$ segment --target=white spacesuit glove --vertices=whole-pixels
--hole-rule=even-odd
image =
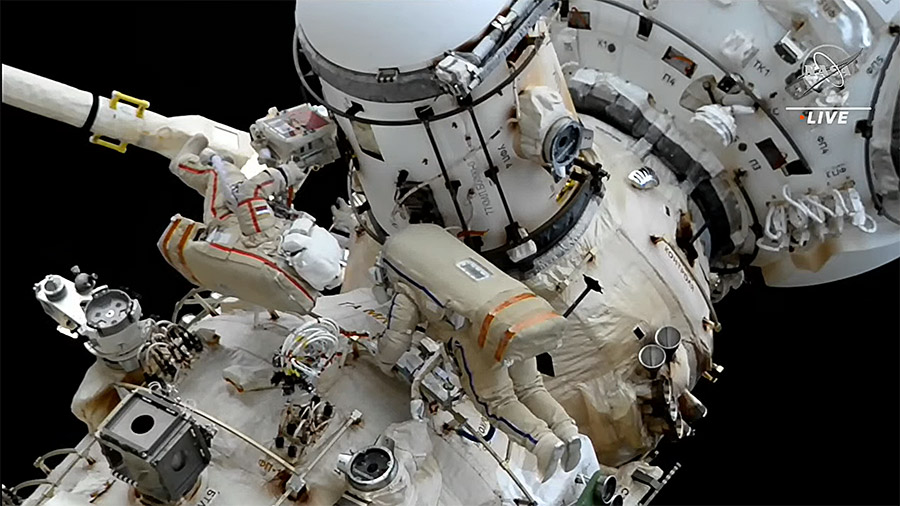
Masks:
[[[352,232],[358,225],[358,224],[355,214],[349,204],[342,198],[338,198],[336,205],[332,205],[331,207],[333,218],[333,228],[348,233]]]
[[[284,254],[297,274],[317,290],[332,288],[339,286],[343,281],[344,269],[342,263],[343,251],[334,236],[324,229],[316,225],[311,217],[305,216],[294,221],[284,234],[281,248]]]
[[[423,399],[414,399],[410,401],[410,413],[413,420],[417,421],[421,421],[425,420],[425,405]]]
[[[353,232],[358,226],[358,222],[354,213],[349,204],[342,198],[338,198],[336,204],[331,206],[333,218],[333,224],[331,230],[340,244],[344,248],[349,248]]]

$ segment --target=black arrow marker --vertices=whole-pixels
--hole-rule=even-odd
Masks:
[[[569,308],[565,312],[562,317],[568,317],[574,310],[591,291],[595,291],[602,294],[603,293],[603,289],[598,280],[585,275],[583,277],[586,284],[586,287]]]
[[[602,294],[603,290],[598,280],[585,275],[584,276],[586,287],[569,308],[564,312],[563,317],[568,317],[587,295],[590,291],[595,291]],[[552,358],[548,353],[543,353],[536,356],[538,372],[551,377],[555,377],[555,373]]]

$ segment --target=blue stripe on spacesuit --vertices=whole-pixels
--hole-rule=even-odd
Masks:
[[[386,327],[390,329],[390,325],[392,317],[392,313],[397,295],[394,295],[391,300],[391,305],[390,303],[389,311],[387,317],[387,322]]]
[[[472,374],[467,364],[463,347],[458,342],[454,342],[454,346],[458,348],[463,362],[463,366],[468,377],[469,384],[472,392],[475,397],[475,401],[479,403],[484,409],[485,414],[489,417],[505,424],[517,434],[536,445],[538,442],[534,437],[520,429],[504,418],[491,414],[486,403],[479,399],[472,380]]]
[[[534,437],[518,428],[509,421],[502,417],[498,417],[490,413],[488,405],[479,398],[477,394],[473,383],[471,371],[468,366],[462,346],[458,343],[454,342],[455,346],[459,348],[463,362],[463,366],[468,377],[469,384],[472,392],[475,397],[475,401],[483,407],[485,413],[489,418],[503,423],[509,427],[512,431],[536,445],[538,441]],[[388,266],[402,278],[423,292],[439,306],[443,308],[444,306],[429,290],[422,285],[418,283],[402,272],[387,260],[383,259],[384,264]],[[388,329],[390,325],[391,315],[394,302],[392,298],[392,302],[388,317]]]
[[[396,272],[400,276],[405,280],[414,286],[422,291],[439,306],[443,308],[444,306],[429,290],[422,285],[415,281],[395,267],[388,261],[384,259],[384,263]]]

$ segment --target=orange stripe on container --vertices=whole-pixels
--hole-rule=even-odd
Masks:
[[[179,260],[181,264],[190,277],[196,284],[200,285],[200,283],[193,274],[189,267],[187,266],[186,261],[184,255],[184,249],[187,241],[191,236],[191,234],[196,226],[196,224],[189,225],[178,244],[178,254]]]
[[[530,293],[523,293],[506,300],[491,311],[485,318],[481,327],[478,339],[478,345],[483,348],[485,344],[487,335],[491,324],[498,313],[518,302],[536,297],[535,295]]]
[[[162,252],[165,258],[168,263],[174,265],[170,257],[168,250],[168,246],[171,239],[175,231],[182,221],[183,220],[179,218],[171,224],[165,234],[164,239],[162,245]]]
[[[495,355],[495,361],[501,361],[510,342],[518,333],[527,328],[557,317],[561,318],[561,316],[555,313],[547,312],[533,317],[517,324],[507,330],[503,338],[498,345]]]

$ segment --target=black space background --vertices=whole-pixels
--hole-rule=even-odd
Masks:
[[[898,261],[856,278],[823,286],[788,290],[749,285],[730,295],[718,308],[725,329],[716,337],[715,361],[725,366],[725,374],[715,386],[703,381],[695,393],[710,409],[708,417],[696,426],[697,437],[670,447],[667,455],[683,463],[682,469],[658,497],[656,504],[898,504],[898,461],[898,363],[900,331],[898,327]],[[2,227],[0,238],[0,345],[0,410],[0,479],[9,486],[41,474],[30,464],[45,451],[73,445],[84,435],[84,427],[69,411],[70,400],[93,357],[77,342],[58,334],[33,297],[31,287],[47,273],[67,274],[73,263],[99,275],[102,283],[130,288],[141,294],[145,314],[166,314],[190,285],[165,263],[154,244],[174,212],[200,219],[201,198],[168,172],[165,158],[133,147],[124,155],[88,143],[86,132],[3,105],[0,135]],[[152,110],[168,116],[198,114],[238,128],[246,128],[271,106],[288,107],[303,102],[290,54],[294,3],[180,2],[131,3],[5,2],[0,3],[0,48],[3,63],[106,96],[114,89],[150,101]],[[334,170],[315,174],[297,200],[300,207],[313,213],[325,227],[331,222],[328,207],[344,189],[344,174]]]

